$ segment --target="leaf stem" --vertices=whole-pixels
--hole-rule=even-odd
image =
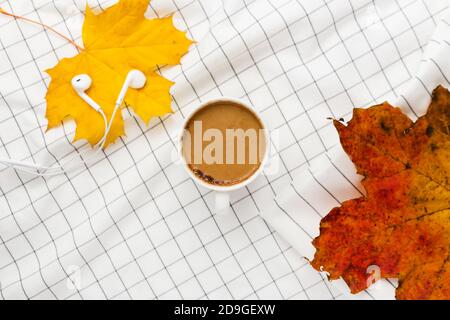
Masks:
[[[67,41],[73,45],[80,51],[84,51],[84,49],[71,39],[49,26],[39,22],[20,16],[7,12],[1,8],[0,9],[0,14],[2,14],[8,16],[34,24],[39,25],[53,32],[63,38]]]

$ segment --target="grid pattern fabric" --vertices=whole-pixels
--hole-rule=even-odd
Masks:
[[[339,144],[326,153],[316,158],[307,169],[297,173],[292,182],[283,189],[272,203],[267,205],[263,215],[267,222],[279,232],[302,256],[313,259],[315,250],[310,240],[321,234],[319,228],[321,219],[333,208],[340,205],[344,201],[365,196],[365,190],[361,183],[362,176],[357,175],[353,164]],[[450,87],[450,66],[446,58],[450,53],[450,16],[446,15],[439,23],[424,52],[415,74],[398,95],[394,105],[400,108],[413,119],[426,113],[430,102],[432,91],[439,85]],[[367,298],[394,299],[397,285],[397,279],[390,279],[379,281],[364,292],[352,296],[350,290],[342,279],[328,284],[341,293],[340,298]]]
[[[349,119],[353,106],[366,106],[382,100],[396,100],[414,76],[427,44],[448,5],[448,0],[374,0],[153,0],[149,8],[148,17],[160,17],[175,12],[175,23],[198,42],[178,67],[160,69],[162,75],[177,82],[172,90],[174,114],[144,124],[129,111],[124,112],[127,136],[101,154],[83,171],[52,178],[38,178],[0,167],[0,297],[6,299],[304,299],[332,299],[345,297],[344,293],[309,266],[300,248],[285,234],[278,232],[261,217],[261,212],[270,207],[273,198],[282,194],[293,178],[327,154],[338,142],[328,117]],[[87,147],[82,144],[70,144],[74,129],[73,124],[45,133],[45,93],[50,79],[44,71],[61,59],[77,53],[72,46],[51,33],[35,26],[0,16],[0,156],[32,160],[38,163],[56,164]],[[212,214],[213,194],[194,183],[183,170],[176,158],[176,140],[181,122],[200,102],[221,95],[238,97],[252,104],[269,124],[272,138],[271,166],[251,185],[233,194],[231,215],[220,216]],[[48,24],[79,42],[85,0],[0,0],[0,6],[6,10]],[[96,0],[88,3],[99,12],[115,2]],[[363,298],[378,298],[373,294],[365,294]]]

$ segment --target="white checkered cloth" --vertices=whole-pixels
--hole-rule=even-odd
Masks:
[[[7,299],[171,299],[332,299],[349,297],[342,285],[331,284],[301,257],[311,255],[310,240],[315,235],[320,218],[341,201],[358,195],[358,181],[352,165],[344,155],[334,168],[337,136],[327,117],[350,118],[353,106],[365,106],[385,100],[398,101],[411,114],[423,114],[430,90],[438,83],[446,84],[444,58],[448,55],[447,26],[442,24],[434,39],[430,39],[448,5],[447,0],[225,0],[222,8],[222,0],[153,0],[148,16],[163,16],[177,11],[176,24],[199,42],[184,59],[181,66],[162,70],[163,75],[177,82],[172,91],[174,115],[152,120],[149,128],[129,112],[125,112],[127,136],[98,156],[85,171],[52,178],[38,178],[0,167],[0,297]],[[269,123],[273,138],[272,165],[254,184],[232,195],[232,214],[220,217],[211,213],[213,194],[193,183],[174,158],[175,142],[182,120],[199,102],[222,95],[238,97],[250,102]],[[45,92],[50,78],[42,70],[52,66],[60,59],[75,54],[73,46],[39,27],[0,15],[0,156],[32,160],[41,164],[52,164],[79,151],[84,145],[69,143],[75,129],[72,124],[45,134]],[[85,0],[0,0],[0,5],[8,11],[44,22],[79,41]],[[389,281],[383,288],[359,294],[360,298],[385,298],[394,291]],[[100,10],[116,1],[89,0],[90,5]],[[416,86],[423,83],[422,90],[407,90],[416,74]],[[298,193],[289,197],[294,186]],[[272,205],[276,195],[279,206]]]

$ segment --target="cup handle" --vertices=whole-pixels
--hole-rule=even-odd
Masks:
[[[220,214],[224,214],[228,213],[230,205],[230,196],[229,192],[215,192],[215,213]]]

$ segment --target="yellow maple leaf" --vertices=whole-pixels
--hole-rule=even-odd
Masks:
[[[174,84],[157,73],[157,66],[178,64],[193,42],[187,38],[185,34],[174,27],[171,17],[151,20],[144,18],[150,0],[122,0],[99,15],[94,14],[88,5],[82,33],[84,48],[76,57],[62,59],[55,67],[46,71],[52,77],[46,97],[47,103],[46,116],[48,120],[48,130],[58,126],[66,119],[73,119],[77,125],[74,141],[85,139],[93,146],[102,139],[105,128],[103,118],[79,97],[72,87],[71,81],[77,74],[88,74],[94,82],[86,93],[101,106],[109,120],[112,115],[117,97],[129,71],[137,69],[145,73],[147,80],[146,86],[140,90],[130,89],[124,99],[127,103],[142,120],[148,123],[152,117],[160,116],[171,112],[171,99],[169,89]],[[117,112],[106,142],[106,146],[124,134],[124,124],[121,112]]]

